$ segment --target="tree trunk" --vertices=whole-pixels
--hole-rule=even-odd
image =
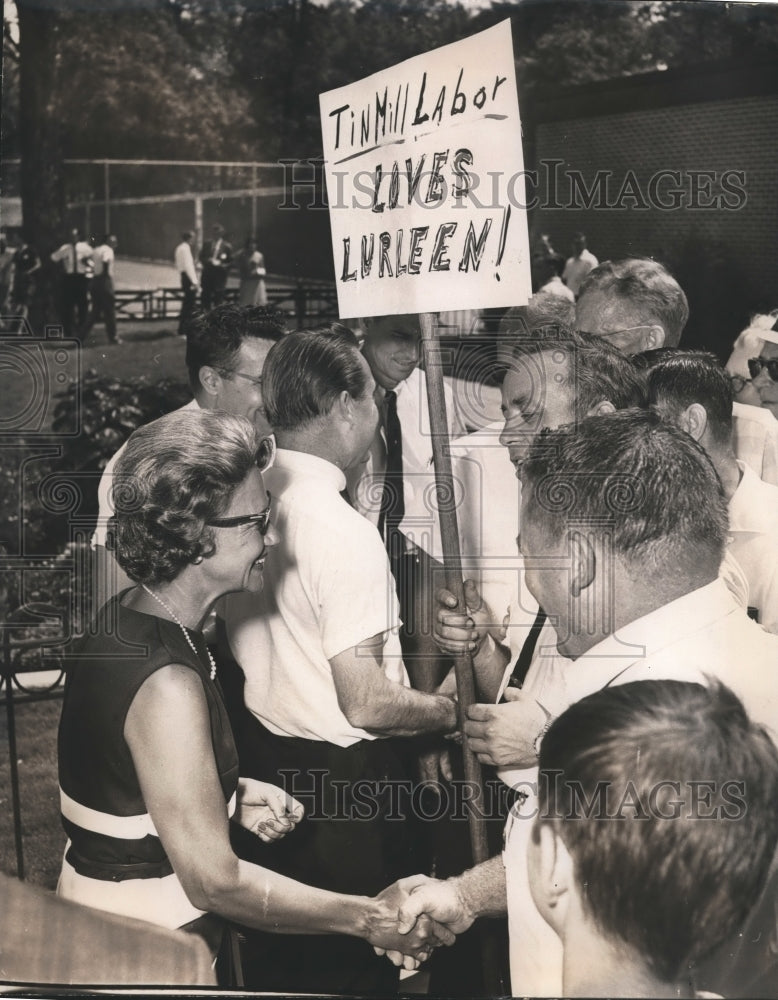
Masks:
[[[57,108],[57,41],[58,15],[56,9],[32,0],[17,0],[19,28],[20,78],[20,138],[21,168],[20,183],[24,232],[28,241],[40,256],[43,267],[39,273],[35,297],[30,310],[30,322],[35,333],[42,336],[45,323],[56,322],[56,287],[57,271],[50,259],[50,253],[62,242],[65,205],[61,140]]]

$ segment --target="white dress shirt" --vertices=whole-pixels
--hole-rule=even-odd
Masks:
[[[778,422],[770,411],[762,407],[743,404],[735,401],[733,405],[733,445],[737,458],[745,463],[763,480],[778,487]]]
[[[402,431],[403,485],[405,514],[399,529],[409,541],[437,559],[442,558],[438,510],[435,489],[435,476],[425,374],[417,367],[407,379],[396,386],[397,412]],[[349,492],[355,508],[372,523],[378,525],[386,462],[386,443],[384,430],[382,426],[375,438],[367,464],[349,476]],[[460,433],[453,393],[449,385],[444,383],[449,435],[452,439]],[[461,503],[461,497],[457,492],[457,503]]]
[[[667,679],[703,683],[711,676],[727,684],[742,701],[752,720],[765,726],[775,741],[778,737],[778,636],[769,634],[748,618],[719,579],[629,624],[601,642],[575,661],[556,655],[541,656],[534,661],[526,680],[531,689],[543,692],[546,706],[555,716],[576,701],[607,686],[645,680]],[[562,996],[562,948],[560,940],[536,910],[530,894],[527,871],[527,849],[536,807],[537,767],[513,772],[512,784],[529,795],[516,809],[506,825],[505,861],[509,920],[511,979],[513,996]]]
[[[174,254],[174,265],[179,274],[186,274],[193,284],[198,284],[198,280],[191,248],[190,244],[186,241],[182,241],[176,248]]]
[[[757,609],[759,623],[770,632],[778,632],[778,487],[761,480],[749,466],[739,460],[738,465],[742,474],[740,483],[729,503],[729,541],[728,550],[743,570],[749,588],[748,605]]]
[[[70,275],[74,274],[85,275],[90,272],[90,264],[93,254],[93,249],[88,243],[81,241],[74,243],[65,243],[50,255],[53,262],[62,262],[66,273]]]
[[[102,244],[94,250],[92,257],[94,268],[94,273],[96,277],[103,275],[113,278],[114,274],[115,258],[115,254],[113,248],[108,244]]]
[[[568,288],[577,296],[582,282],[588,273],[594,268],[598,266],[598,259],[588,249],[584,249],[578,256],[567,258],[562,277]]]
[[[390,681],[409,686],[399,642],[399,607],[386,551],[377,529],[341,497],[346,478],[338,467],[320,457],[279,448],[273,467],[264,473],[265,484],[273,499],[273,520],[281,541],[268,549],[262,594],[236,594],[226,598],[225,619],[232,653],[246,675],[245,704],[263,725],[278,735],[320,740],[346,747],[376,735],[351,725],[340,708],[329,660],[380,633],[384,634],[383,671]]]

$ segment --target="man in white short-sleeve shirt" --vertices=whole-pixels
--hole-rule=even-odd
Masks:
[[[440,694],[420,692],[409,687],[399,644],[399,608],[387,553],[376,527],[355,510],[344,495],[347,469],[365,460],[378,423],[374,380],[352,334],[340,331],[290,333],[269,352],[263,375],[264,402],[279,445],[274,465],[265,475],[280,541],[266,562],[263,594],[230,596],[224,617],[231,651],[245,674],[245,700],[249,713],[237,737],[243,775],[273,777],[306,805],[306,814],[294,834],[272,849],[279,872],[332,891],[371,894],[416,869],[406,816],[395,798],[409,778],[395,738],[452,731],[456,722],[455,701]],[[330,938],[326,947],[311,938],[276,939],[270,944],[248,931],[254,955],[265,950],[256,970],[256,985],[288,992],[322,991],[363,995],[390,990],[391,966],[354,939]]]

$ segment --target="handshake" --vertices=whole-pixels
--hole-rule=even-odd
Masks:
[[[377,910],[371,917],[367,937],[377,954],[385,954],[396,965],[412,971],[428,958],[436,946],[453,944],[456,936],[469,928],[475,917],[466,904],[458,888],[456,879],[441,881],[420,874],[400,879],[371,900]]]

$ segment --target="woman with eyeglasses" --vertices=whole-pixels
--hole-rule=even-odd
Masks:
[[[397,933],[396,922],[401,890],[394,886],[373,898],[341,895],[313,888],[237,858],[230,847],[229,816],[265,841],[293,834],[303,807],[278,787],[238,776],[238,760],[214,661],[199,629],[214,602],[227,592],[261,590],[267,549],[277,541],[271,523],[271,501],[260,474],[270,452],[246,419],[211,410],[179,410],[135,431],[115,468],[113,548],[120,566],[136,584],[105,603],[69,670],[59,733],[59,770],[62,819],[68,838],[58,889],[60,895],[92,907],[201,934],[216,953],[226,918],[275,932],[350,933],[394,953],[395,962],[425,957],[433,945],[451,936],[427,922],[407,935]]]
[[[773,322],[773,317],[766,315],[755,315],[749,325],[738,336],[733,345],[730,356],[726,363],[725,368],[731,379],[734,397],[737,404],[761,407],[760,395],[753,385],[748,360],[759,354],[764,342],[763,333]]]
[[[748,365],[754,389],[758,392],[762,408],[766,409],[772,413],[774,417],[778,418],[778,319],[769,330],[763,331],[763,342],[758,356],[749,358]]]

